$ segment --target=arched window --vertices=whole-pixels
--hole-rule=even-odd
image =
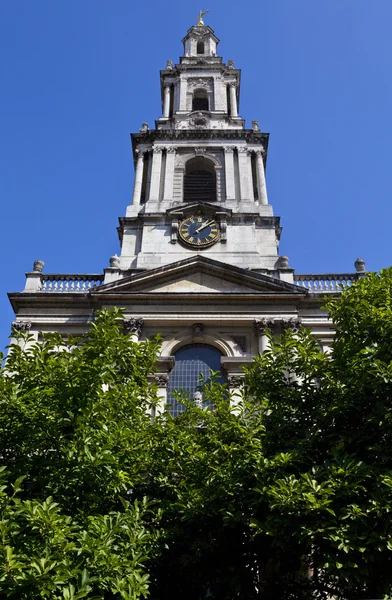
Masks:
[[[204,42],[200,41],[198,42],[197,43],[197,54],[201,55],[204,54],[205,50],[204,49]]]
[[[192,111],[204,111],[202,110],[208,111],[209,109],[209,104],[207,91],[203,89],[196,89],[193,95],[192,102]]]
[[[186,163],[186,168],[184,178],[184,202],[204,201],[209,202],[213,202],[217,200],[216,191],[216,176],[214,163],[210,160],[202,156],[198,156],[190,160]]]
[[[196,391],[197,392],[200,381],[200,374],[207,383],[210,378],[210,370],[215,371],[221,371],[221,377],[219,381],[223,384],[227,379],[222,371],[220,362],[221,354],[216,348],[203,344],[193,344],[180,348],[175,355],[175,365],[169,377],[167,396],[170,407],[170,411],[175,417],[184,410],[184,406],[178,403],[174,396],[174,390],[182,390],[189,393],[190,399]]]

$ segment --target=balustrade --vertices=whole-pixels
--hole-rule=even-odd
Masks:
[[[42,274],[41,279],[41,285],[40,292],[58,292],[69,293],[86,292],[103,284],[104,278],[103,274],[62,275],[60,274]]]
[[[349,286],[359,278],[354,272],[349,274],[294,274],[294,280],[295,284],[305,288],[312,292],[319,293],[339,293],[343,289]]]

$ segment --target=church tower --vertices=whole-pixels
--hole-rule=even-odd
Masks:
[[[173,65],[170,59],[160,74],[162,105],[162,116],[155,121],[155,129],[150,129],[144,122],[138,134],[131,134],[135,165],[135,179],[132,204],[127,208],[126,217],[120,220],[121,255],[119,259],[120,276],[135,269],[151,269],[193,256],[202,256],[262,273],[276,274],[280,231],[279,219],[273,216],[272,206],[268,203],[265,176],[268,141],[268,134],[261,132],[257,121],[253,121],[251,130],[245,127],[245,122],[239,115],[240,83],[240,70],[236,69],[232,60],[225,63],[217,53],[219,41],[211,28],[200,21],[198,25],[191,27],[182,41],[184,49],[179,64]],[[283,279],[293,279],[290,272],[281,273]]]
[[[160,74],[162,113],[151,130],[146,122],[131,136],[135,169],[135,176],[132,201],[119,221],[120,254],[111,257],[109,266],[99,274],[48,274],[43,272],[44,262],[36,260],[32,271],[26,274],[26,285],[22,292],[8,294],[16,315],[14,329],[30,331],[38,342],[41,332],[56,331],[64,335],[78,335],[86,331],[97,310],[114,306],[121,307],[125,314],[124,327],[136,342],[161,334],[163,341],[156,374],[151,376],[159,387],[163,409],[167,402],[174,415],[179,409],[174,400],[173,390],[183,388],[201,402],[197,389],[200,373],[208,379],[210,370],[219,371],[231,390],[240,387],[244,366],[268,346],[267,329],[276,335],[286,328],[296,329],[301,323],[309,329],[323,348],[328,348],[335,331],[322,307],[325,294],[339,294],[340,285],[349,285],[364,273],[365,263],[359,259],[355,262],[356,274],[295,274],[286,256],[279,256],[280,224],[268,200],[265,174],[269,135],[261,131],[256,119],[248,129],[239,113],[241,74],[231,59],[226,64],[218,54],[219,41],[212,29],[200,22],[189,29],[183,40],[183,54],[175,65],[169,60]]]

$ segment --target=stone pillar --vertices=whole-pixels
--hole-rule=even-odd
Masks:
[[[269,348],[269,341],[266,332],[267,329],[272,330],[274,323],[274,319],[263,318],[261,319],[255,319],[254,324],[254,328],[255,334],[258,339],[259,353],[261,354]]]
[[[266,186],[265,173],[263,157],[263,153],[261,150],[257,150],[255,154],[256,154],[256,161],[257,183],[259,201],[261,205],[268,205],[268,200]]]
[[[161,173],[162,159],[162,152],[163,148],[158,146],[153,148],[152,159],[152,168],[151,175],[150,192],[149,199],[157,201],[159,200],[160,188]]]
[[[170,112],[170,86],[169,84],[165,84],[164,89],[164,100],[163,115],[165,118],[169,118]]]
[[[188,83],[186,79],[181,78],[179,82],[179,110],[185,112],[187,109],[187,87]]]
[[[123,321],[124,330],[131,335],[132,342],[138,342],[143,328],[144,322],[143,318],[139,317],[132,317]]]
[[[164,183],[164,188],[163,201],[171,201],[173,198],[174,172],[175,166],[175,161],[177,146],[167,146],[166,149],[166,169]]]
[[[168,376],[164,374],[159,374],[155,376],[155,382],[158,387],[158,393],[159,401],[155,407],[153,407],[152,416],[153,418],[160,415],[164,413],[165,409],[165,405],[167,404],[167,394],[168,380]]]
[[[135,175],[133,196],[133,200],[132,204],[135,206],[139,206],[141,201],[142,181],[143,177],[144,155],[143,151],[136,149],[136,164]]]
[[[248,154],[248,150],[246,146],[241,146],[237,148],[238,152],[239,173],[240,185],[240,196],[241,200],[250,200],[253,195],[254,194],[250,192],[252,184],[252,177],[250,161],[250,157]]]
[[[225,174],[226,196],[226,200],[235,199],[235,183],[234,160],[234,148],[231,146],[224,146],[225,158]]]
[[[236,94],[236,86],[235,84],[231,84],[229,85],[230,99],[230,105],[231,110],[230,115],[232,117],[238,117],[237,97]]]

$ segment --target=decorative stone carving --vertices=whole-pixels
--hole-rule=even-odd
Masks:
[[[274,320],[269,318],[263,318],[261,319],[255,319],[254,324],[254,329],[256,337],[261,337],[259,336],[265,335],[267,329],[271,330],[274,326]]]
[[[252,120],[252,130],[255,131],[260,131],[260,129],[259,124],[257,120]]]
[[[177,146],[167,146],[166,149],[167,153],[170,154],[175,154],[177,150]]]
[[[289,268],[289,258],[286,256],[281,256],[278,258],[277,265],[277,269],[285,269]]]
[[[241,351],[245,353],[246,351],[246,337],[244,336],[232,336],[232,340],[237,344]]]
[[[154,377],[155,381],[160,388],[167,388],[168,386],[168,376],[166,375],[158,375]]]
[[[23,321],[16,321],[12,322],[12,329],[19,332],[26,332],[30,331],[32,325],[31,321],[25,320],[21,320]]]
[[[163,147],[161,146],[154,146],[152,150],[153,153],[156,154],[161,154],[163,150]]]
[[[232,146],[224,146],[223,149],[225,153],[232,154],[234,151],[234,147]]]
[[[229,374],[228,379],[229,388],[238,388],[242,387],[244,379],[242,376],[238,375],[230,375]]]
[[[206,152],[207,152],[206,148],[195,148],[194,151],[195,155],[198,156],[205,156]]]
[[[192,330],[193,334],[195,337],[199,337],[203,335],[204,332],[204,328],[203,324],[197,323],[193,325],[192,326]]]
[[[173,65],[172,60],[167,60],[166,69],[167,70],[171,70],[173,69]]]
[[[194,90],[200,88],[204,89],[207,91],[212,91],[212,88],[213,82],[212,78],[189,78],[188,81],[188,89],[193,91]]]
[[[235,62],[231,59],[229,59],[228,62],[228,67],[229,69],[233,69],[235,68],[234,63]]]
[[[203,397],[201,392],[199,391],[195,391],[192,397],[194,403],[197,407],[198,408],[203,408]]]
[[[124,330],[128,333],[132,335],[137,335],[137,337],[140,337],[144,323],[144,322],[143,318],[139,317],[132,317],[129,319],[127,319],[123,321]]]
[[[43,270],[44,265],[44,261],[38,259],[34,261],[33,266],[33,271],[41,273]]]
[[[248,150],[247,146],[238,146],[237,148],[237,152],[240,153],[248,153]]]
[[[120,266],[120,259],[117,254],[116,254],[109,258],[110,268],[113,268],[118,269]]]
[[[148,133],[149,129],[148,123],[144,122],[143,124],[142,122],[142,126],[139,130],[139,132],[143,134],[144,133]]]
[[[209,114],[204,113],[200,111],[201,112],[194,113],[190,116],[189,121],[190,125],[195,128],[204,129],[208,127],[210,121],[208,115]]]
[[[356,270],[357,273],[365,273],[366,271],[366,264],[364,260],[360,258],[357,258],[354,264],[354,266]]]
[[[282,319],[282,327],[284,330],[291,329],[295,334],[301,326],[302,320],[303,319],[295,317],[290,317],[292,318]]]

